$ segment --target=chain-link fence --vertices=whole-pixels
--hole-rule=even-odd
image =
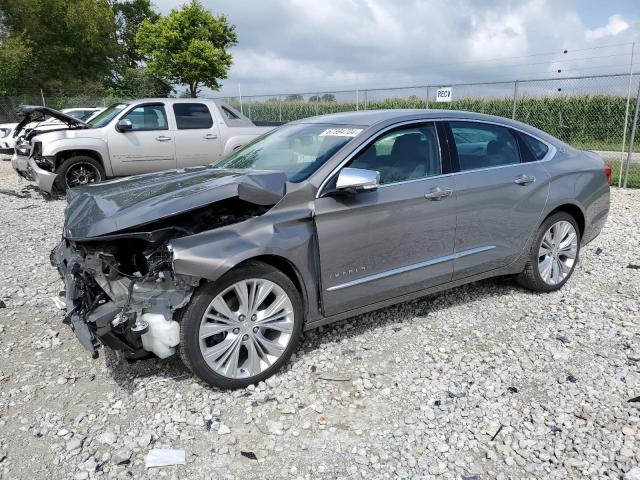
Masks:
[[[490,114],[516,119],[539,128],[578,148],[598,151],[612,168],[614,185],[640,188],[640,139],[636,138],[632,151],[629,155],[631,133],[640,83],[640,76],[636,74],[607,75],[461,84],[436,85],[400,88],[329,91],[234,97],[224,97],[226,101],[255,121],[290,121],[322,114],[367,109],[427,108],[464,110]],[[0,97],[0,122],[18,121],[16,110],[21,105],[28,104],[45,105],[56,108],[105,106],[121,99],[114,97],[98,97],[90,95],[61,95],[52,98],[38,96]],[[438,93],[444,87],[452,89],[448,102],[438,101]],[[636,137],[640,135],[637,127]]]
[[[614,185],[623,185],[634,113],[636,107],[639,78],[636,74],[618,74],[603,76],[590,76],[465,84],[437,85],[401,88],[310,92],[304,93],[233,97],[223,98],[255,121],[290,121],[321,114],[367,109],[424,108],[466,110],[512,118],[537,127],[578,148],[598,151],[612,168]],[[626,185],[640,189],[640,139],[634,142]],[[437,95],[445,87],[451,89],[450,102],[437,101]]]

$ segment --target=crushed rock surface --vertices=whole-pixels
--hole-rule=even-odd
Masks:
[[[484,281],[367,314],[307,333],[293,360],[277,376],[255,386],[232,392],[212,389],[190,374],[177,358],[126,363],[102,350],[99,360],[92,360],[79,344],[50,300],[60,289],[56,272],[49,265],[48,254],[60,237],[65,201],[45,198],[13,173],[8,162],[0,162],[0,299],[7,306],[0,309],[0,479],[173,478],[303,478],[445,478],[490,479],[523,478],[640,478],[640,395],[640,267],[640,218],[640,190],[612,190],[612,211],[602,234],[582,250],[580,265],[563,290],[549,294],[528,293],[506,278]],[[187,465],[146,469],[145,457],[152,448],[185,448]]]

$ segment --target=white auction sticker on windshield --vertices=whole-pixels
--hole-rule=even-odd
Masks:
[[[354,137],[358,135],[362,130],[357,128],[330,128],[323,131],[319,136],[335,136],[350,137]]]

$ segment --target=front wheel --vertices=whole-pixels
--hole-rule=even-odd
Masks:
[[[253,262],[234,269],[215,282],[205,284],[198,289],[182,317],[181,330],[181,355],[184,362],[192,371],[207,383],[222,388],[240,388],[263,380],[274,374],[289,358],[297,346],[302,331],[303,311],[300,295],[290,279],[277,269],[263,263]]]
[[[67,189],[79,186],[96,183],[104,180],[106,176],[104,169],[100,163],[93,158],[86,156],[74,156],[63,161],[56,171],[58,175],[56,179],[56,186],[63,194]]]
[[[571,215],[565,212],[559,212],[547,218],[540,227],[531,248],[528,261],[523,271],[515,278],[521,285],[532,290],[544,292],[556,290],[562,287],[568,280],[572,274],[578,261],[580,246],[580,235],[577,223]]]

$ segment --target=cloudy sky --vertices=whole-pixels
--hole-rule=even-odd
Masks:
[[[237,28],[239,43],[233,50],[234,62],[220,94],[236,95],[240,84],[243,95],[420,85],[525,78],[541,78],[561,75],[577,75],[628,72],[632,41],[637,41],[635,62],[640,65],[640,0],[380,0],[202,0],[203,4],[217,14],[225,14]],[[156,7],[164,14],[185,2],[181,0],[155,0]]]

